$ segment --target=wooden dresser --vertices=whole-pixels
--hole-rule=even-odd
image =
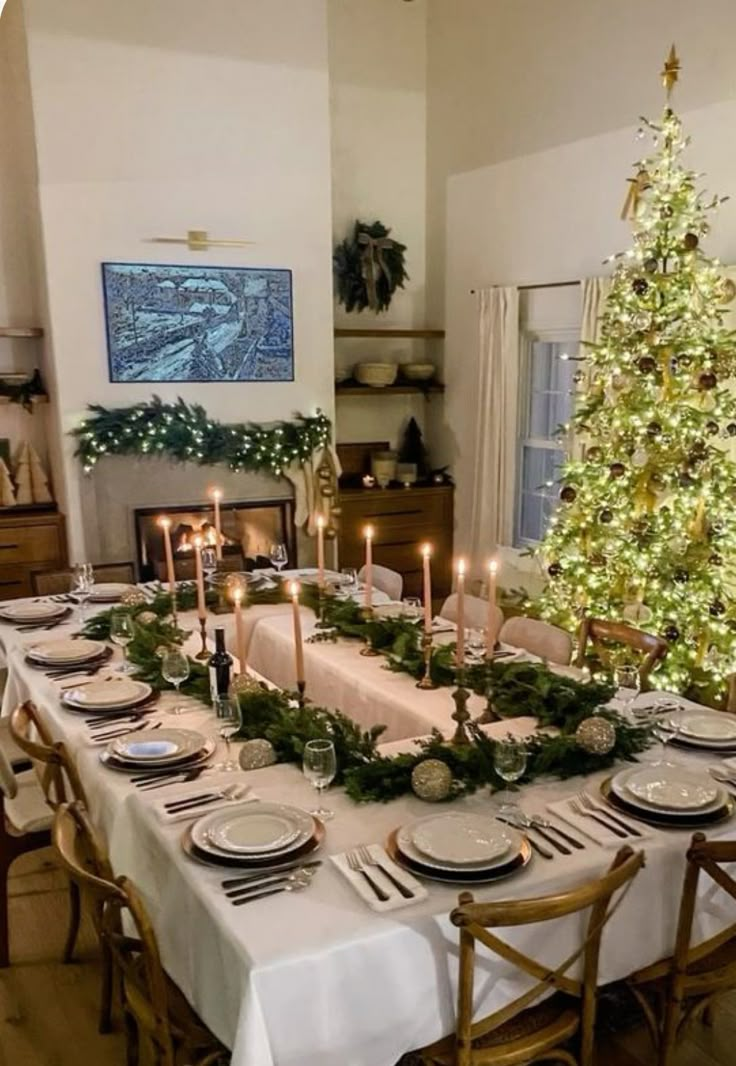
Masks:
[[[0,513],[0,600],[18,598],[32,595],[31,580],[31,571],[64,569],[67,565],[67,554],[64,516],[56,512],[30,510],[24,513],[17,509],[11,512]]]
[[[375,527],[374,562],[397,571],[404,577],[404,596],[422,596],[422,567],[419,546],[427,541],[433,545],[433,599],[442,601],[451,592],[453,535],[453,486],[442,485],[425,487],[358,490],[340,490],[340,505],[342,509],[339,538],[339,566],[360,568],[364,564],[365,550],[363,530],[367,523]]]

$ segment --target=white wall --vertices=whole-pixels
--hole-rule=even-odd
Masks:
[[[484,285],[565,281],[607,272],[601,261],[610,253],[630,246],[630,228],[619,219],[633,160],[643,153],[632,127],[453,176],[447,184],[447,306],[446,377],[448,385],[442,438],[445,461],[452,461],[459,485],[456,504],[458,546],[462,547],[470,516],[475,424],[475,399],[478,368],[477,303],[470,290]],[[694,140],[690,155],[694,168],[706,172],[705,186],[722,194],[736,193],[736,142],[724,133],[736,125],[736,102],[728,101],[684,114],[683,119]],[[723,206],[706,250],[729,263],[736,262],[736,198]],[[547,326],[569,325],[571,294],[560,304],[556,297],[548,313],[559,317]],[[539,303],[535,312],[538,326],[542,315]]]
[[[90,402],[121,406],[151,397],[152,385],[108,382],[100,274],[101,260],[116,260],[289,267],[294,275],[295,382],[274,384],[162,384],[154,389],[164,398],[200,401],[215,419],[263,421],[311,412],[318,406],[332,416],[332,313],[330,297],[330,167],[326,0],[219,0],[215,5],[193,0],[64,0],[24,0],[38,154],[42,221],[49,303],[49,342],[57,372],[59,410],[64,431],[75,425]],[[198,253],[147,243],[152,235],[183,235],[190,228],[202,228],[217,236],[254,240],[251,248]],[[79,468],[67,439],[64,467],[66,507],[73,553],[84,550],[79,499]]]

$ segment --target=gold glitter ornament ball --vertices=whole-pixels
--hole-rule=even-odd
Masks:
[[[239,762],[242,769],[247,770],[254,770],[272,765],[277,762],[276,752],[271,742],[263,738],[255,738],[243,743],[239,757]]]
[[[123,591],[123,592],[120,598],[120,603],[125,606],[138,606],[148,601],[142,589],[133,587]]]
[[[575,732],[575,738],[579,747],[590,754],[603,756],[609,754],[614,748],[616,741],[616,733],[615,726],[605,718],[599,717],[591,717],[582,721]]]
[[[149,611],[143,611],[136,615],[135,621],[143,625],[149,625],[158,621],[158,616],[155,612]]]
[[[412,788],[415,794],[421,799],[428,802],[440,802],[449,796],[452,785],[452,774],[447,764],[437,759],[426,759],[419,763],[412,772],[411,779]]]

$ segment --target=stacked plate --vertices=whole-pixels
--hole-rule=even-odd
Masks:
[[[103,714],[107,717],[111,717],[117,713],[123,714],[147,703],[151,699],[153,692],[151,686],[143,682],[119,675],[101,680],[85,682],[64,692],[61,703],[69,710],[90,715]]]
[[[245,803],[212,812],[202,817],[186,831],[183,840],[184,849],[191,856],[206,864],[256,870],[275,869],[308,859],[320,845],[324,836],[324,825],[305,810],[293,806],[258,801]]]
[[[3,604],[0,610],[0,619],[18,625],[41,625],[59,622],[71,612],[71,608],[65,604],[49,602],[28,602],[15,604],[9,603]]]
[[[138,772],[168,774],[195,768],[207,762],[216,749],[216,742],[193,730],[163,728],[159,729],[138,730],[112,740],[100,756],[102,763],[112,769],[130,773]]]
[[[531,857],[531,849],[525,835],[495,820],[492,816],[466,812],[447,812],[424,817],[402,826],[390,835],[387,845],[387,851],[392,859],[416,875],[432,880],[453,883],[470,883],[495,881],[510,875],[526,865]]]
[[[722,712],[712,711],[705,709],[680,709],[666,716],[664,723],[676,731],[676,744],[683,747],[716,751],[725,754],[736,752],[736,716]]]
[[[39,642],[29,649],[26,655],[26,660],[30,665],[47,670],[70,671],[77,667],[89,667],[101,663],[111,655],[111,650],[102,642],[85,639],[58,639]]]
[[[119,601],[125,593],[135,587],[127,583],[109,583],[95,583],[89,595],[89,601],[96,603],[110,603]]]
[[[672,764],[661,763],[644,767],[629,768],[606,780],[601,787],[602,794],[609,804],[647,823],[658,826],[690,829],[721,822],[733,815],[734,803],[727,791],[706,773]]]

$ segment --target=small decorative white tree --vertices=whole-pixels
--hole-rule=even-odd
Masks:
[[[16,497],[9,471],[4,461],[0,458],[0,507],[10,507],[16,505]]]

